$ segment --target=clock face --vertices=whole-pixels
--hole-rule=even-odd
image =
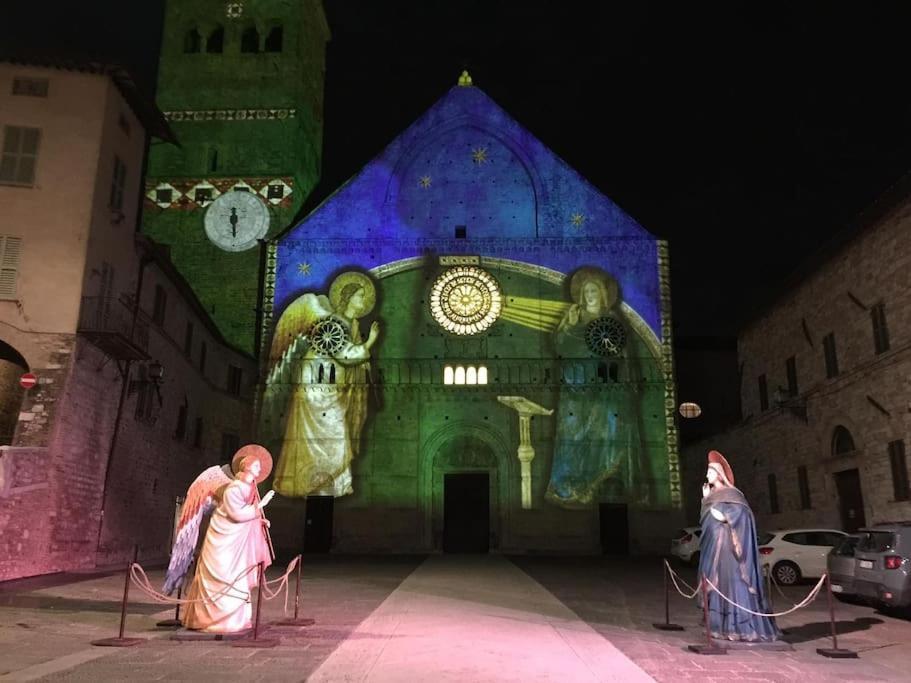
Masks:
[[[264,238],[268,232],[270,219],[268,209],[262,200],[253,192],[234,190],[222,194],[211,203],[207,209],[204,221],[206,235],[215,245],[224,250],[235,252],[243,251],[256,246],[258,240]]]

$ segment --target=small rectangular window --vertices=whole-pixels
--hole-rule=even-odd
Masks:
[[[839,373],[838,363],[835,340],[834,333],[830,333],[823,337],[823,343],[826,372],[827,378],[831,378],[836,377]]]
[[[786,360],[786,370],[788,389],[788,393],[790,397],[795,397],[799,394],[799,390],[797,376],[796,357],[792,356]]]
[[[194,200],[196,203],[204,206],[212,201],[212,188],[196,188],[194,194]]]
[[[776,474],[768,474],[768,488],[770,509],[770,513],[775,514],[779,513],[780,511],[777,487]]]
[[[5,126],[3,143],[0,158],[0,182],[4,183],[28,186],[34,185],[38,150],[40,135],[40,129],[27,127]]]
[[[123,201],[126,178],[126,167],[122,160],[115,155],[114,161],[109,203],[111,209],[121,210],[123,206]]]
[[[187,423],[187,413],[188,411],[187,406],[185,403],[179,407],[175,432],[175,438],[181,440],[185,439]]]
[[[160,326],[164,324],[167,302],[167,294],[162,286],[156,285],[155,289],[152,318],[154,323]]]
[[[763,411],[767,410],[769,406],[767,383],[765,374],[758,376],[759,399],[760,403],[760,410]]]
[[[242,372],[241,368],[231,365],[228,366],[227,389],[228,393],[237,396],[241,395],[242,376]]]
[[[188,357],[190,357],[192,352],[192,347],[194,332],[194,327],[193,322],[187,321],[185,329],[185,332],[183,348],[184,354]]]
[[[12,94],[17,96],[48,97],[48,91],[49,83],[48,79],[32,78],[14,78],[12,90]]]
[[[455,228],[455,238],[459,239],[463,239],[467,238],[467,226],[461,225],[456,225]]]
[[[806,510],[811,509],[811,502],[807,466],[799,466],[797,470],[799,491],[801,507],[802,510]]]
[[[18,237],[0,236],[0,299],[17,299],[17,285],[19,264],[22,246],[22,239]]]
[[[873,328],[874,342],[874,348],[877,355],[889,350],[890,346],[889,334],[886,320],[884,303],[880,302],[872,307],[871,312],[871,319]]]
[[[195,426],[193,444],[193,448],[201,448],[203,443],[203,417],[197,417],[195,421]]]
[[[199,369],[200,373],[205,374],[207,355],[207,346],[205,342],[202,342],[200,352],[199,365]]]
[[[173,190],[169,188],[165,188],[163,189],[156,189],[155,193],[156,195],[156,203],[170,204],[173,199]]]
[[[904,440],[897,440],[889,443],[888,447],[892,476],[894,495],[894,501],[907,501],[911,496],[911,491],[909,491],[909,482],[905,451]]]
[[[284,195],[284,186],[281,184],[271,184],[267,186],[267,199],[272,200],[281,200]]]

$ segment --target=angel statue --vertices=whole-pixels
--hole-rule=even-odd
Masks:
[[[366,341],[362,338],[358,320],[373,310],[376,297],[375,286],[369,277],[359,272],[343,272],[330,285],[329,296],[307,293],[294,300],[281,315],[274,331],[264,409],[282,436],[280,452],[273,485],[277,492],[288,497],[315,495],[343,496],[352,493],[351,463],[358,451],[361,432],[367,413],[368,379],[370,352],[379,335],[379,322],[372,322]],[[283,398],[283,387],[290,385],[290,398]]]
[[[190,485],[177,528],[164,590],[168,594],[183,583],[193,559],[200,530],[208,523],[203,542],[197,558],[195,573],[185,595],[189,603],[182,619],[185,628],[217,633],[232,633],[249,629],[252,625],[251,591],[258,586],[258,563],[269,566],[272,559],[267,529],[270,524],[261,511],[275,495],[271,490],[260,500],[257,485],[268,477],[272,469],[271,454],[262,446],[250,444],[238,449],[229,467],[212,466],[205,471]],[[228,471],[233,472],[233,479],[228,476]]]

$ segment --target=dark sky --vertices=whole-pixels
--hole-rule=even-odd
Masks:
[[[670,239],[677,335],[729,334],[737,320],[815,249],[906,172],[911,163],[911,96],[906,3],[758,2],[746,8],[738,3],[674,3],[676,10],[644,2],[445,0],[324,0],[333,36],[328,53],[323,182],[319,192],[327,193],[353,174],[454,84],[462,67],[470,69],[475,83],[534,134],[654,234]],[[133,67],[142,79],[153,84],[161,26],[161,0],[30,3],[7,1],[0,30],[0,46],[46,44],[111,56]]]

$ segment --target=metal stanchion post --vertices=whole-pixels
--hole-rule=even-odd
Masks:
[[[121,609],[121,617],[118,637],[91,641],[91,644],[97,646],[120,647],[127,647],[137,645],[145,641],[145,638],[124,638],[126,614],[128,600],[132,566],[137,562],[138,556],[138,545],[134,545],[133,561],[127,564],[125,579],[124,590]]]
[[[178,602],[176,606],[174,618],[160,621],[156,623],[156,627],[164,629],[169,628],[179,628],[183,625],[180,619],[180,603]],[[182,587],[179,585],[177,593],[177,600],[181,600],[182,591]]]
[[[254,619],[254,628],[252,638],[233,641],[230,644],[235,647],[258,648],[267,648],[276,646],[278,643],[278,639],[268,639],[259,637],[259,631],[261,614],[262,596],[265,583],[265,576],[263,563],[261,561],[258,566],[258,579],[257,594],[256,613]]]
[[[688,645],[688,650],[695,653],[703,655],[722,655],[727,653],[726,649],[718,646],[712,638],[711,633],[709,619],[709,609],[708,605],[709,589],[704,574],[701,578],[700,586],[702,591],[703,611],[703,616],[705,625],[707,644],[703,645]]]
[[[315,619],[299,617],[299,610],[301,583],[302,556],[298,555],[297,560],[298,562],[296,574],[296,583],[294,605],[294,615],[293,619],[287,619],[275,622],[275,626],[309,626],[315,624]]]
[[[832,648],[817,648],[816,652],[820,655],[829,658],[858,658],[857,652],[850,650],[838,647],[837,638],[836,625],[834,615],[834,606],[829,574],[827,572],[825,577],[832,638]]]
[[[666,563],[666,559],[662,561],[665,602],[665,623],[652,623],[654,629],[669,631],[683,631],[684,627],[675,623],[671,623],[669,619],[669,593],[670,589],[669,582],[669,574],[670,570]]]

